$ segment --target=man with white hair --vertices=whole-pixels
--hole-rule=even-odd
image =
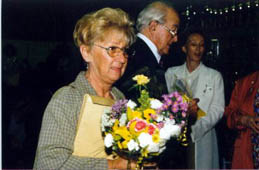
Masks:
[[[147,76],[151,79],[147,86],[149,90],[151,97],[160,98],[164,94],[168,94],[164,74],[164,69],[160,63],[162,55],[166,55],[169,53],[170,45],[178,41],[177,34],[180,20],[178,14],[174,8],[169,3],[160,1],[155,1],[142,10],[138,16],[136,24],[136,27],[138,31],[137,38],[136,42],[132,46],[136,53],[132,58],[129,58],[129,62],[125,73],[121,80],[117,84],[118,88],[123,91],[127,98],[133,99],[137,100],[138,96],[135,96],[139,93],[131,89],[133,85],[132,77],[138,74],[143,74]]]
[[[137,36],[137,40],[132,46],[136,53],[133,57],[129,59],[127,68],[123,76],[116,85],[124,93],[127,98],[132,100],[137,101],[139,92],[138,93],[137,89],[132,88],[135,83],[132,79],[135,75],[139,74],[143,74],[149,77],[150,81],[147,85],[150,96],[154,98],[160,99],[162,95],[168,93],[164,73],[165,75],[165,69],[160,63],[162,55],[166,55],[169,53],[170,45],[178,41],[177,33],[180,21],[179,16],[175,9],[169,3],[160,1],[155,1],[142,10],[138,16],[136,24],[136,27],[138,31]],[[184,163],[183,156],[184,152],[178,142],[173,140],[171,144],[170,143],[165,152],[161,156],[158,164],[160,169],[185,168],[182,166]]]

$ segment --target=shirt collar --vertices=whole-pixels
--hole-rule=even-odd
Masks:
[[[137,36],[145,42],[148,46],[156,58],[157,62],[159,63],[159,62],[161,58],[161,56],[158,52],[158,50],[154,43],[143,34],[139,33],[137,33]]]

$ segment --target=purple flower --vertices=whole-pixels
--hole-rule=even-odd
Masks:
[[[118,100],[114,105],[113,103],[112,110],[112,116],[115,118],[119,118],[122,113],[125,112],[126,112],[127,106],[127,104],[128,100],[126,99],[120,99],[122,100]]]
[[[180,106],[181,110],[186,111],[188,110],[188,104],[186,103],[180,103]]]
[[[182,96],[178,96],[177,98],[176,96],[176,101],[179,103],[183,102],[182,101]]]
[[[174,105],[171,107],[171,111],[174,113],[177,113],[179,109],[178,106],[179,105]]]

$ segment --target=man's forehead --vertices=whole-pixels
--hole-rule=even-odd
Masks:
[[[180,19],[178,14],[175,10],[172,9],[168,10],[168,12],[166,18],[166,22],[171,25],[178,28],[179,27]]]

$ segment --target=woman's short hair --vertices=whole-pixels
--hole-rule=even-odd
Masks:
[[[74,31],[73,36],[75,44],[79,47],[79,46],[83,44],[91,46],[93,45],[95,41],[100,40],[98,41],[103,41],[107,35],[107,31],[109,31],[109,29],[115,29],[119,31],[122,31],[126,36],[126,40],[129,47],[135,40],[134,24],[133,22],[129,17],[127,13],[122,10],[118,8],[117,9],[109,8],[104,8],[99,10],[85,15],[77,21]]]
[[[204,44],[205,46],[208,42],[206,41],[206,37],[202,29],[200,28],[196,28],[192,27],[187,29],[179,35],[180,39],[179,37],[180,41],[178,43],[182,46],[184,46],[188,41],[191,35],[196,34],[197,34],[201,35],[204,39],[205,43]]]
[[[150,4],[141,11],[137,18],[136,25],[137,30],[140,32],[146,27],[150,24],[151,21],[157,21],[162,24],[164,24],[166,21],[166,17],[167,13],[170,8],[174,10],[174,9],[171,3],[167,1],[157,1]]]

